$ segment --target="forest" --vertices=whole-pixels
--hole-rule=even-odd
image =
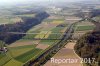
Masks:
[[[92,58],[95,58],[95,62],[98,62],[100,66],[100,31],[95,31],[87,33],[80,38],[80,40],[78,40],[74,48],[76,53],[82,58],[90,58],[92,61]],[[94,62],[92,63],[86,63],[90,66],[95,66],[93,65],[94,63]]]
[[[47,17],[50,15],[45,12],[41,12],[39,13],[38,13],[35,17],[31,18],[26,17],[28,18],[24,17],[22,18],[23,22],[17,22],[13,24],[6,24],[0,25],[0,40],[1,40],[7,44],[9,44],[16,41],[17,40],[23,37],[24,36],[26,35],[12,34],[8,32],[21,32],[19,33],[24,32],[26,32],[31,28],[36,25],[41,23],[43,19],[47,18]]]

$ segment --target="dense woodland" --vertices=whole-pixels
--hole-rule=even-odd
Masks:
[[[13,24],[10,24],[0,25],[0,40],[4,41],[5,43],[9,44],[23,37],[25,35],[12,34],[7,32],[26,32],[31,28],[36,25],[42,22],[42,20],[48,17],[50,15],[45,12],[40,12],[42,13],[38,13],[35,17],[31,18],[26,17],[28,18],[25,17],[21,19],[23,19],[23,22],[17,22]]]
[[[75,51],[80,57],[85,58],[92,58],[90,59],[95,58],[95,61],[99,62],[99,66],[100,64],[100,31],[96,31],[98,32],[90,32],[81,37],[79,41],[78,39],[76,46],[75,44]],[[88,66],[96,66],[92,64],[92,65],[90,64],[92,63],[88,64]]]

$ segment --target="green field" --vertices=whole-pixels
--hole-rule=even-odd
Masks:
[[[28,34],[21,39],[32,39],[38,34]]]
[[[16,60],[12,61],[11,59],[13,59],[22,55],[29,52],[35,48],[37,46],[35,45],[24,45],[26,46],[13,47],[8,47],[8,50],[10,50],[6,53],[4,53],[0,54],[0,66],[5,65],[3,64],[8,63],[4,66],[12,66],[9,64],[14,64],[12,63],[10,62],[14,62],[17,64],[18,63],[18,66],[21,62],[15,62]],[[25,57],[24,56],[24,58],[25,58]]]
[[[9,49],[12,56],[15,57],[20,56],[20,55],[29,51],[36,47],[36,45],[26,45],[24,46],[14,47],[10,47]]]
[[[36,41],[32,39],[35,38],[41,38],[52,39],[56,39],[60,38],[62,34],[51,34],[54,33],[61,33],[61,29],[62,31],[66,26],[64,23],[64,19],[62,18],[58,19],[60,18],[56,19],[58,18],[54,19],[48,19],[48,18],[42,21],[46,23],[42,23],[42,25],[38,25],[34,26],[29,30],[25,33],[36,33],[34,34],[27,34],[19,40],[7,46],[9,47],[7,47],[8,49],[7,53],[3,53],[1,54],[0,52],[0,66],[23,66],[23,64],[27,63],[27,62],[32,60],[33,58],[33,60],[44,52],[42,49],[38,48],[38,46],[33,44],[36,43],[37,42],[38,44],[38,40],[35,42]],[[6,8],[8,9],[4,8],[2,11],[2,14],[0,14],[1,15],[0,20],[0,24],[10,24],[23,21],[22,18],[25,17],[31,18],[35,16],[34,12],[30,13],[25,12],[29,9],[27,8],[33,8],[33,5],[32,7],[28,6],[24,6],[20,7],[21,6],[16,6],[16,9],[12,7]],[[58,40],[39,40],[40,44],[47,44],[49,44],[45,46],[50,47],[49,46],[49,45],[53,46],[51,45],[56,44],[54,43],[60,41]],[[59,24],[63,24],[65,27],[60,27],[56,25],[61,25]],[[43,35],[41,34],[45,34],[45,36]],[[48,25],[51,24],[50,26]],[[40,34],[35,34],[38,33]],[[44,45],[42,45],[44,46],[46,45]],[[4,11],[6,12],[3,12]]]
[[[46,44],[51,45],[57,41],[58,40],[51,40],[53,39],[57,39],[61,38],[62,33],[59,32],[65,28],[63,27],[56,27],[50,31],[52,31],[52,32],[48,37],[47,39],[51,39],[49,40],[41,40],[40,43],[42,44]],[[60,33],[58,34],[51,34],[53,33]]]
[[[5,53],[7,54],[0,54],[0,66],[4,65],[6,63],[12,59],[12,58],[9,52]]]
[[[62,32],[60,31],[64,29],[64,27],[56,27],[50,31],[52,31],[52,33],[57,33]]]
[[[60,32],[60,31],[64,29],[63,27],[56,27],[50,31],[52,31],[52,33],[47,37],[49,38],[46,38],[51,40],[41,40],[40,43],[43,44],[47,44],[52,45],[54,43],[56,43],[54,42],[58,40],[52,40],[52,39],[56,39],[60,38],[62,34]],[[51,34],[53,33],[60,33],[60,34]]]
[[[37,54],[43,50],[39,49],[35,48],[36,49],[33,49],[19,56],[15,58],[16,60],[24,63],[31,59],[32,58],[36,55],[39,55]]]
[[[55,43],[56,40],[41,40],[40,42],[41,44],[45,44],[52,45],[54,43]]]
[[[17,66],[22,66],[24,64],[20,62],[13,59],[11,60],[3,66],[14,66],[12,65]]]
[[[35,48],[35,45],[34,46],[33,45],[27,45],[28,46],[10,47],[10,51],[5,54],[2,54],[0,55],[0,60],[1,62],[0,62],[0,66],[4,65],[4,66],[12,66],[13,64],[17,64],[15,66],[22,66],[23,63],[27,62],[29,60],[35,56],[38,55],[38,53],[42,51],[41,49]],[[5,63],[6,63],[6,64]],[[5,64],[5,65],[4,64]]]
[[[89,30],[93,30],[94,28],[94,26],[77,26],[76,32],[77,31],[82,31]]]
[[[50,34],[48,38],[51,39],[56,39],[61,38],[59,37],[63,34],[61,33],[57,34]]]

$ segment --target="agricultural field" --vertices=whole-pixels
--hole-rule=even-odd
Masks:
[[[64,23],[64,20],[62,18],[61,20],[59,19],[60,20],[55,20],[51,23],[55,24],[59,24]]]
[[[7,62],[0,62],[1,65],[8,66],[12,66],[13,64],[17,64],[14,66],[21,66],[25,63],[32,59],[35,59],[36,55],[37,56],[43,51],[49,47],[53,45],[58,42],[60,41],[57,39],[61,39],[61,38],[63,34],[66,30],[68,28],[69,22],[69,21],[72,22],[69,20],[64,21],[66,20],[62,18],[62,15],[61,18],[59,17],[61,19],[56,18],[55,16],[55,19],[53,15],[52,17],[50,17],[44,20],[43,21],[42,23],[37,25],[33,27],[29,30],[27,31],[25,36],[21,39],[9,45],[8,46],[9,51],[8,52],[9,55],[6,56],[6,54],[4,60],[2,57],[5,55],[1,55],[0,58],[1,59],[4,61],[5,59],[9,59],[5,61]],[[18,17],[33,17],[36,15],[32,14],[23,14],[19,15],[15,15]],[[67,51],[67,49],[64,49],[59,52],[61,53],[63,54],[66,50],[66,52],[69,52],[70,50]],[[33,40],[33,38],[39,39],[37,38],[49,39],[47,40]],[[70,52],[70,54],[73,56],[74,53],[71,54]],[[75,22],[78,20],[74,20]],[[71,52],[73,52],[72,49]],[[32,33],[34,34],[29,34]],[[22,8],[24,8],[23,6]],[[57,55],[59,55],[58,53]],[[65,55],[67,55],[66,53]]]
[[[76,32],[77,31],[81,31],[92,30],[94,29],[94,26],[77,26]]]
[[[62,15],[58,15],[60,14],[57,15],[49,16],[48,19],[64,19],[64,16]]]
[[[56,41],[57,40],[41,40],[40,42],[41,44],[50,45],[54,44]]]
[[[34,44],[33,40],[24,39],[20,39],[22,40],[19,40],[7,46],[10,47],[15,47],[28,45],[34,45]]]
[[[52,31],[52,33],[59,33],[65,28],[63,27],[56,27],[50,31]]]
[[[37,45],[36,44],[35,45],[33,41],[29,40],[25,40],[21,39],[23,40],[19,40],[12,44],[7,46],[9,51],[5,54],[0,54],[0,61],[3,61],[1,62],[0,62],[0,66],[4,65],[5,66],[13,66],[11,65],[16,64],[15,66],[21,66],[26,62],[35,56],[37,55],[35,54],[39,55],[37,54],[43,50],[39,47],[36,48]],[[5,65],[5,63],[6,63],[6,64]]]
[[[8,24],[9,23],[10,24],[18,22],[23,22],[23,20],[19,17],[8,18],[4,17],[0,17],[0,24]]]
[[[44,50],[48,48],[50,45],[48,44],[43,44],[45,43],[41,44],[40,43],[35,47],[43,50]]]
[[[5,55],[1,54],[0,57],[0,61],[2,60],[4,61],[2,63],[1,61],[0,64],[1,65],[8,66],[12,66],[13,64],[17,64],[14,66],[21,66],[25,63],[31,59],[36,57],[38,54],[39,53],[40,53],[44,50],[48,48],[48,47],[53,45],[54,43],[60,41],[58,40],[33,40],[33,38],[39,38],[43,39],[41,38],[48,39],[53,39],[60,38],[62,34],[61,32],[63,31],[63,32],[67,29],[66,27],[67,25],[63,27],[57,26],[58,25],[64,24],[64,20],[62,19],[52,19],[52,21],[47,20],[49,21],[48,22],[46,21],[47,22],[44,21],[40,24],[33,27],[28,31],[27,31],[26,35],[19,40],[7,46],[9,50]],[[29,17],[34,17],[31,15],[32,16],[28,15],[21,15],[17,17],[23,17],[23,16],[27,17],[31,16]],[[56,35],[57,34],[51,34],[54,33],[60,33]],[[32,34],[27,34],[29,33],[34,33]],[[5,62],[4,60],[7,59]]]
[[[22,55],[16,57],[15,59],[18,61],[25,63],[26,62],[35,56],[37,55],[35,54],[39,55],[37,54],[43,50],[36,48],[33,49],[27,52],[22,54]]]
[[[42,38],[40,39],[44,38],[48,38],[48,37],[51,33],[51,31],[47,32],[49,31],[41,31],[37,36],[36,34],[35,38]]]
[[[13,47],[9,47],[9,49],[11,54],[14,58],[18,56],[31,50],[37,46],[35,45],[22,45],[24,46]],[[16,55],[16,53],[17,53],[17,54]]]
[[[63,33],[59,32],[65,28],[56,27],[50,31],[52,31],[52,32],[51,35],[50,33],[47,39],[50,39],[48,40],[41,40],[40,43],[45,44],[51,45],[56,42],[59,40],[57,39],[60,39],[62,35],[62,34]],[[54,34],[52,34],[52,33],[56,33]],[[53,41],[53,39],[54,39],[54,40]]]
[[[12,58],[9,52],[5,53],[7,54],[0,54],[0,66],[1,66],[10,61]]]
[[[35,13],[24,13],[28,10],[26,9],[31,7],[29,6],[15,6],[17,7],[9,6],[3,6],[3,8],[0,8],[0,25],[3,24],[9,24],[10,22],[10,24],[18,22],[23,22],[22,17],[34,17],[35,15]],[[23,8],[22,9],[22,7],[23,7]],[[15,10],[15,8],[16,8],[16,9]],[[19,13],[21,14],[18,14]]]
[[[58,62],[59,63],[54,63],[49,60],[44,66],[50,65],[51,66],[81,66],[83,65],[79,62],[81,61],[79,57],[78,58],[78,54],[77,56],[76,53],[74,51],[74,45],[77,44],[73,42],[69,42],[67,45],[66,44],[64,48],[63,48],[52,57],[52,58],[57,59],[70,59],[68,58],[73,59],[78,59],[78,62],[74,63],[69,63],[67,60],[67,63],[60,63]]]
[[[67,25],[64,21],[64,19],[46,19],[45,21],[44,19],[44,24],[46,24],[42,30],[42,31],[46,31],[51,32],[48,36],[48,37],[46,38],[50,40],[41,40],[40,42],[41,44],[50,45],[55,44],[53,43],[60,41],[56,39],[60,39],[63,33],[63,31],[64,33],[67,28]],[[62,27],[58,25],[60,25],[65,25]],[[54,34],[53,35],[53,33],[54,33]],[[53,39],[55,40],[52,40]]]
[[[35,14],[24,14],[20,15],[16,15],[16,16],[21,17],[35,17]]]
[[[9,49],[9,51],[5,54],[0,55],[0,61],[3,61],[1,62],[0,63],[0,65],[9,66],[10,66],[14,63],[17,65],[15,66],[19,65],[17,66],[22,66],[22,64],[34,57],[36,54],[42,51],[42,49],[36,48],[35,49],[36,45],[25,45],[21,46],[13,47],[8,47]],[[4,61],[5,60],[7,61]],[[5,63],[6,63],[6,64],[5,65]]]
[[[43,21],[48,23],[49,21],[49,23],[58,24],[64,23],[64,19],[46,19]]]
[[[13,59],[11,60],[3,66],[14,66],[12,65],[17,66],[22,66],[24,64],[14,59]]]
[[[34,26],[30,29],[26,32],[28,33],[39,33],[43,27],[42,28],[41,24]]]
[[[66,22],[70,24],[77,22],[83,18],[77,17],[74,15],[68,16],[70,15],[66,16],[65,21]]]
[[[22,14],[20,15],[13,15],[7,16],[3,16],[1,17],[0,15],[0,24],[10,24],[18,22],[23,22],[22,17],[33,17],[31,18],[35,17],[35,14]]]
[[[78,39],[80,37],[84,34],[90,31],[94,30],[95,26],[94,24],[88,21],[83,21],[79,23],[78,23],[75,28],[75,33],[74,31],[73,37],[74,39]]]

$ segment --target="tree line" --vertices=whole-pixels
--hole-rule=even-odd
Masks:
[[[24,36],[26,35],[12,34],[7,32],[26,32],[31,28],[36,25],[42,22],[42,20],[48,17],[50,15],[45,12],[41,12],[39,13],[34,17],[30,18],[31,17],[24,17],[22,18],[23,22],[17,22],[13,24],[6,24],[0,25],[0,40],[4,41],[7,45],[8,44],[15,42],[16,40],[20,39]]]

